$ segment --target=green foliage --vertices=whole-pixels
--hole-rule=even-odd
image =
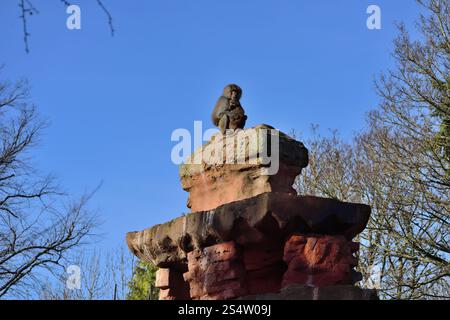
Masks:
[[[127,300],[157,300],[158,298],[159,290],[155,288],[155,282],[157,267],[150,263],[140,261],[134,268],[133,276],[129,283],[129,291],[127,295]]]

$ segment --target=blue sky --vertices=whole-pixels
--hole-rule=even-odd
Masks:
[[[43,134],[41,146],[33,153],[36,166],[44,172],[54,173],[68,192],[77,195],[94,188],[103,180],[103,185],[90,204],[98,211],[104,223],[99,230],[105,234],[101,246],[112,247],[123,244],[126,231],[140,230],[176,217],[186,211],[187,194],[181,189],[177,167],[171,162],[170,153],[175,143],[170,140],[172,130],[179,128],[193,129],[194,120],[201,120],[210,127],[210,113],[224,85],[234,81],[245,90],[241,101],[249,118],[247,127],[266,122],[285,132],[295,129],[307,136],[311,124],[319,124],[323,134],[330,128],[338,128],[346,139],[365,126],[364,114],[378,103],[373,84],[374,76],[392,66],[391,50],[396,31],[394,21],[403,21],[411,28],[420,10],[413,0],[348,0],[286,1],[265,0],[189,1],[173,0],[131,1],[103,0],[113,17],[116,34],[111,38],[105,15],[93,0],[70,1],[81,6],[82,30],[67,30],[65,7],[57,0],[33,1],[40,13],[29,19],[31,53],[25,54],[17,0],[0,0],[0,63],[6,63],[2,76],[12,79],[27,77],[32,85],[32,99],[42,116],[52,124]],[[380,6],[382,14],[382,30],[369,30],[366,26],[366,9],[371,3]]]

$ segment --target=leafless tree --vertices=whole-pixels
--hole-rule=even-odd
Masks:
[[[346,201],[360,201],[372,206],[372,215],[366,230],[359,238],[362,245],[360,264],[366,282],[370,275],[369,271],[372,266],[379,266],[381,273],[381,295],[386,298],[405,299],[450,298],[449,268],[450,160],[450,14],[448,1],[442,0],[419,1],[427,11],[420,19],[418,26],[422,34],[422,39],[412,41],[403,25],[399,26],[400,35],[395,41],[394,57],[397,64],[396,69],[381,77],[375,86],[381,98],[380,106],[368,114],[368,128],[355,136],[354,141],[346,145],[336,134],[326,139],[316,135],[309,142],[311,158],[310,167],[298,178],[296,186],[300,193],[322,195]]]
[[[46,123],[38,119],[35,107],[28,102],[28,86],[25,80],[13,83],[1,80],[0,85],[0,298],[17,297],[26,297],[30,289],[40,280],[40,276],[45,270],[52,272],[61,265],[68,254],[83,243],[90,236],[96,221],[86,208],[89,194],[74,202],[67,202],[66,197],[56,185],[53,178],[48,176],[43,177],[33,168],[29,152],[36,144],[40,133]]]
[[[58,277],[50,279],[37,288],[37,295],[40,299],[53,300],[125,300],[128,292],[128,285],[132,277],[134,265],[137,261],[131,253],[126,249],[120,247],[119,249],[102,253],[97,250],[90,252],[88,251],[80,252],[70,259],[70,264],[80,267],[80,288],[69,288],[66,284],[68,277],[68,273],[61,272]]]
[[[374,165],[383,166],[394,178],[389,185],[388,192],[398,195],[394,200],[385,207],[387,214],[383,225],[395,242],[396,246],[385,246],[385,250],[397,260],[397,265],[405,269],[408,277],[400,282],[392,278],[392,286],[397,292],[394,297],[402,297],[404,291],[414,298],[440,296],[434,292],[437,286],[447,298],[450,292],[449,283],[450,269],[448,260],[450,252],[449,237],[450,191],[450,3],[444,0],[419,1],[426,11],[420,18],[418,26],[422,39],[412,40],[403,25],[398,26],[400,34],[394,43],[394,58],[397,63],[396,69],[381,77],[377,84],[377,90],[382,100],[379,109],[369,113],[370,130],[358,138],[366,154],[371,154]]]
[[[432,241],[439,241],[448,236],[448,231],[441,220],[423,219],[424,212],[419,209],[419,203],[423,200],[422,193],[417,186],[400,181],[405,173],[394,168],[384,160],[384,154],[370,148],[367,139],[371,138],[371,143],[378,138],[370,135],[381,132],[371,130],[357,135],[351,143],[345,143],[336,132],[332,132],[331,136],[321,137],[315,129],[311,138],[305,141],[310,151],[310,164],[296,180],[295,186],[299,193],[333,198],[343,201],[362,202],[372,206],[372,214],[366,230],[356,239],[361,243],[359,270],[363,275],[363,281],[359,284],[365,288],[370,282],[373,268],[377,268],[380,276],[378,289],[382,298],[406,299],[445,298],[450,297],[448,281],[448,264],[444,257],[440,260],[432,259],[437,253],[430,249],[424,252],[425,245]],[[401,204],[407,199],[416,203],[417,208]],[[422,251],[416,249],[417,244],[421,246]],[[424,233],[428,236],[424,240]],[[447,217],[444,222],[448,223]]]

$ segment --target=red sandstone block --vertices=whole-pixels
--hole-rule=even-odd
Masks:
[[[202,254],[201,250],[195,249],[197,250],[190,251],[187,255],[188,262],[189,261],[195,261],[200,258],[201,258]]]
[[[326,286],[340,284],[351,284],[352,282],[350,274],[353,266],[357,264],[357,259],[353,256],[352,251],[355,247],[354,243],[345,239],[343,236],[322,236],[318,235],[302,236],[294,235],[285,244],[283,260],[288,264],[288,269],[283,277],[282,286],[286,286],[290,284],[301,284],[317,286]]]
[[[299,252],[297,253],[289,254],[284,256],[283,259],[284,262],[288,265],[289,265],[292,263],[306,267],[308,266],[308,260],[306,256],[305,256],[303,252]]]
[[[200,265],[203,257],[202,251],[197,249],[192,251],[187,254],[188,268],[188,269],[192,269],[192,267]]]
[[[326,272],[328,273],[318,274],[313,276],[313,285],[317,287],[322,287],[334,285],[349,284],[350,284],[349,273],[338,273]]]
[[[325,260],[330,257],[330,251],[329,253],[330,244],[327,239],[313,238],[309,238],[304,250],[305,255],[307,258],[309,265],[315,265],[319,264]],[[308,241],[311,239],[316,241]]]
[[[188,269],[192,270],[196,268],[205,269],[212,263],[216,262],[220,262],[239,259],[239,255],[234,242],[228,242],[219,244],[204,248],[201,250],[193,250],[187,254],[188,265]]]
[[[228,260],[229,261],[216,262],[205,264],[206,268],[201,268],[204,266],[195,265],[193,264],[189,265],[190,270],[182,275],[185,281],[207,281],[208,283],[231,279],[239,277],[244,274],[244,270],[241,264],[233,262]]]
[[[308,237],[304,235],[292,235],[289,239],[287,243],[288,244],[293,246],[297,246],[302,244],[306,244],[307,242]]]
[[[238,258],[238,254],[236,246],[233,240],[229,242],[222,243],[204,248],[202,256],[207,258],[208,262],[217,262],[230,260]]]
[[[350,272],[351,268],[350,265],[346,264],[343,264],[339,263],[334,265],[331,271],[334,273],[338,274],[342,274]]]
[[[242,288],[236,290],[228,288],[220,292],[209,295],[205,295],[205,296],[200,299],[202,300],[226,300],[236,298],[248,294],[248,291]]]
[[[229,261],[225,261],[213,262],[211,263],[206,265],[206,269],[203,271],[210,273],[215,272],[219,272],[228,270],[232,268],[233,266],[232,261],[227,260]]]
[[[206,295],[205,294],[202,283],[194,282],[190,282],[190,296],[192,299],[196,299],[204,295]]]
[[[274,265],[276,266],[271,266],[261,269],[250,271],[247,272],[246,277],[247,287],[250,294],[255,294],[272,293],[280,291],[283,275],[287,269],[284,265]]]
[[[249,249],[245,249],[243,252],[243,260],[245,268],[247,271],[260,269],[280,263],[282,260],[282,253],[283,255],[282,249],[277,247],[278,248],[265,248],[255,249],[257,248]]]
[[[302,255],[305,249],[307,242],[307,237],[300,235],[292,235],[285,244],[284,251],[283,260],[288,264],[289,264],[291,260],[295,257]]]
[[[247,292],[246,285],[244,281],[243,280],[245,279],[232,279],[234,280],[229,280],[223,281],[214,285],[204,287],[205,290],[205,294],[212,295],[212,294],[217,295],[224,291],[231,292],[246,294]]]
[[[244,274],[243,269],[241,266],[230,266],[227,268],[223,268],[221,267],[220,269],[214,268],[213,264],[207,271],[204,275],[204,279],[205,285],[209,285],[211,283],[219,282],[225,280],[235,279],[242,276]]]
[[[159,299],[162,300],[188,299],[190,298],[189,291],[189,284],[183,280],[182,274],[175,270],[162,268],[157,270],[156,277],[155,286],[160,289],[160,294]]]
[[[238,297],[247,294],[247,290],[243,281],[235,279],[231,280],[228,280],[208,286],[203,283],[195,282],[190,282],[190,295],[192,299],[196,299],[205,300],[211,299],[215,300],[220,299],[228,299]]]
[[[190,288],[190,296],[194,299],[210,299],[212,294],[222,299],[226,299],[239,296],[239,292],[246,292],[244,278],[245,272],[237,249],[234,242],[231,241],[204,248],[201,250],[195,250],[187,254],[188,262],[188,272],[183,274],[183,279],[189,282]]]
[[[170,295],[170,289],[161,289],[159,292],[159,300],[175,300],[175,297]]]
[[[187,282],[194,281],[197,279],[202,279],[202,274],[205,272],[199,268],[191,268],[191,270],[190,270],[185,273],[183,273],[183,280]]]
[[[170,275],[170,269],[169,269],[162,268],[158,269],[156,273],[155,286],[157,288],[164,289],[168,289],[170,285],[170,279],[169,281]]]

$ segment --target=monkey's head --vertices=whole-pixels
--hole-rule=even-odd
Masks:
[[[242,94],[242,90],[238,85],[234,84],[230,84],[226,86],[223,91],[223,96],[229,99],[236,100],[240,100]]]

